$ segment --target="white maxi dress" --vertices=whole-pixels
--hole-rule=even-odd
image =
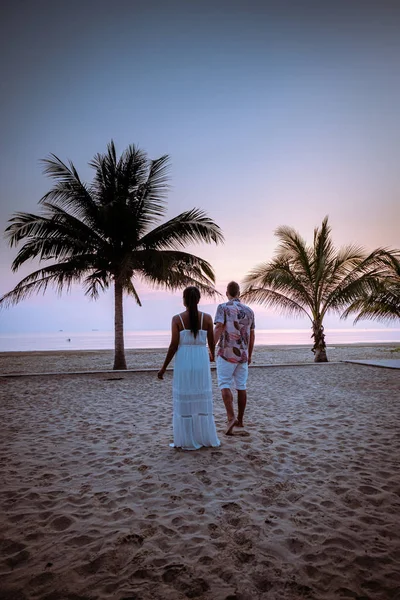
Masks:
[[[216,447],[220,445],[216,430],[213,414],[213,400],[209,356],[207,346],[207,332],[202,329],[203,323],[203,312],[201,318],[201,327],[196,336],[189,330],[184,328],[184,324],[181,315],[179,315],[183,328],[180,332],[179,346],[175,356],[173,379],[173,433],[174,443],[169,445],[173,447],[179,447],[186,450],[194,450],[206,446]]]

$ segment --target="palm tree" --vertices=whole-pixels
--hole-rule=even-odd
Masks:
[[[169,157],[165,155],[155,160],[149,160],[144,151],[131,145],[117,158],[115,146],[112,140],[105,154],[97,154],[89,164],[96,171],[91,184],[82,182],[72,162],[67,165],[54,155],[44,160],[44,173],[55,181],[54,187],[39,201],[43,208],[42,214],[16,213],[11,219],[5,233],[11,247],[24,242],[12,264],[12,270],[17,271],[26,261],[37,258],[47,264],[24,278],[11,291],[0,298],[0,306],[15,304],[34,293],[46,290],[51,283],[60,292],[70,289],[73,283],[82,283],[86,294],[95,300],[101,291],[114,287],[115,309],[115,346],[114,369],[126,369],[123,332],[123,293],[131,295],[141,305],[135,286],[138,279],[164,289],[175,290],[188,285],[196,285],[202,292],[210,295],[214,293],[214,272],[209,262],[182,250],[188,244],[201,242],[218,244],[224,240],[220,228],[201,210],[193,208],[159,225],[160,220],[166,211]]]
[[[314,230],[313,246],[308,246],[304,239],[291,227],[281,226],[275,232],[280,241],[274,260],[257,266],[246,276],[243,298],[249,301],[253,301],[268,307],[277,308],[284,314],[292,316],[306,316],[311,320],[313,344],[314,362],[327,362],[327,356],[323,320],[327,313],[334,312],[341,314],[343,310],[363,294],[371,292],[376,289],[379,275],[384,271],[382,257],[384,251],[379,249],[367,255],[361,247],[349,246],[337,250],[333,246],[328,218],[326,216],[320,228]]]
[[[377,321],[391,322],[400,320],[400,254],[397,252],[392,252],[382,257],[383,264],[387,265],[387,271],[381,279],[376,289],[369,293],[364,293],[349,306],[343,314],[343,318],[356,314],[355,323],[362,319],[379,320]]]

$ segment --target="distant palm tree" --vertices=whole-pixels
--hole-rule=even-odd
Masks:
[[[17,271],[26,261],[37,258],[51,263],[25,277],[8,293],[0,299],[0,305],[15,304],[32,294],[40,291],[45,292],[49,284],[53,284],[59,292],[70,289],[73,283],[82,283],[88,296],[96,299],[101,292],[113,285],[115,301],[115,346],[114,369],[126,369],[123,332],[123,292],[131,295],[141,305],[135,286],[137,279],[166,289],[174,290],[190,285],[195,285],[206,294],[214,294],[214,271],[208,262],[182,250],[186,245],[197,242],[218,243],[223,241],[222,231],[204,212],[196,208],[182,213],[152,229],[166,212],[166,197],[168,190],[168,170],[169,156],[164,156],[150,161],[144,151],[131,145],[117,158],[115,146],[112,140],[105,154],[97,154],[89,164],[95,171],[92,184],[82,182],[72,162],[68,166],[54,155],[44,160],[44,173],[55,181],[55,186],[39,201],[44,209],[41,214],[15,213],[5,233],[11,247],[25,240],[12,265],[12,270]]]
[[[379,275],[385,269],[381,259],[383,251],[379,249],[367,255],[361,247],[349,246],[336,250],[331,239],[331,229],[328,223],[328,217],[325,217],[320,228],[314,230],[313,246],[308,246],[303,238],[291,227],[283,226],[276,229],[276,234],[280,241],[275,258],[269,262],[257,266],[246,277],[243,298],[248,301],[253,301],[268,307],[278,308],[283,314],[294,316],[306,316],[311,320],[314,358],[315,362],[327,362],[327,356],[323,320],[327,313],[334,312],[341,314],[344,309],[364,294],[376,289]]]
[[[387,271],[381,279],[377,288],[369,293],[364,293],[349,306],[343,314],[343,318],[356,314],[355,323],[363,319],[376,320],[386,322],[400,321],[400,255],[397,253],[388,253],[387,256],[383,256],[382,260],[387,267]]]

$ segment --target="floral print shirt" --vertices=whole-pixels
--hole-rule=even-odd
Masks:
[[[254,312],[248,307],[237,299],[233,299],[218,306],[214,322],[216,324],[221,322],[225,326],[218,343],[218,351],[217,355],[222,357],[225,360],[232,363],[244,363],[248,361],[248,347],[250,335],[250,330],[255,328]]]

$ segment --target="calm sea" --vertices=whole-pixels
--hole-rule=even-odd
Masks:
[[[17,351],[66,350],[90,350],[113,349],[114,341],[114,334],[110,331],[103,332],[97,331],[73,333],[61,331],[56,333],[0,334],[0,352]],[[366,343],[400,343],[400,329],[357,329],[325,329],[327,345]],[[256,330],[256,345],[307,345],[311,344],[310,330],[306,329],[280,330]],[[127,331],[125,335],[125,349],[158,348],[165,348],[169,345],[170,337],[170,331]]]

